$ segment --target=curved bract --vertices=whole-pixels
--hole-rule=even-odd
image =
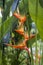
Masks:
[[[36,0],[29,0],[29,9],[30,15],[33,20],[33,22],[34,20],[38,28],[40,36],[42,39],[43,41],[43,3],[42,5],[43,1],[42,0],[38,0],[38,6],[36,4]],[[38,8],[37,9],[37,13],[36,10],[36,5]],[[37,22],[36,19],[36,13],[37,15]]]

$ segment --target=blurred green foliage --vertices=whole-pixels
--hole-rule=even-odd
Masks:
[[[17,65],[18,64],[18,65],[31,65],[31,57],[32,57],[32,52],[31,52],[31,57],[30,56],[26,50],[14,49],[10,47],[5,47],[4,50],[5,51],[4,54],[2,54],[3,49],[2,50],[0,50],[0,57],[2,58],[0,59],[0,65],[2,61],[2,65]],[[3,10],[3,12],[2,12],[3,14],[2,15],[3,15],[3,18],[2,18],[2,24],[0,25],[0,32],[1,30],[3,31],[0,33],[2,35],[0,36],[0,41],[5,36],[6,33],[8,33],[9,31],[12,31],[11,33],[13,32],[14,33],[14,37],[16,37],[19,41],[23,39],[24,39],[23,37],[10,29],[12,29],[12,24],[14,23],[15,24],[16,23],[16,19],[18,23],[18,20],[16,18],[12,16],[10,18],[9,13],[10,13],[11,6],[14,0],[7,0],[5,1],[5,5]],[[18,7],[20,12],[22,15],[26,15],[27,18],[26,22],[24,23],[25,25],[24,27],[26,26],[27,28],[28,33],[30,35],[31,26],[30,26],[33,19],[35,21],[35,16],[37,16],[35,15],[36,14],[36,0],[34,1],[33,0],[21,0],[21,1]],[[42,28],[43,28],[42,21],[43,20],[42,16],[43,17],[42,11],[43,11],[43,9],[41,8],[42,5],[40,4],[38,8],[38,22],[36,23],[38,27],[39,30],[39,32],[43,40],[43,34],[42,35],[43,31],[42,31]],[[33,39],[27,41],[27,47],[29,47],[32,48],[32,45],[34,42],[36,38],[33,38]],[[40,36],[39,36],[39,34],[37,35],[37,39],[39,39]],[[17,44],[15,43],[15,44]],[[41,5],[41,6],[40,5]],[[3,29],[3,30],[2,30]],[[18,41],[17,41],[18,42]],[[2,60],[1,60],[2,59]]]
[[[43,1],[41,0],[36,0],[32,1],[34,0],[29,0],[29,9],[30,15],[32,19],[36,24],[37,27],[39,31],[40,36],[42,39],[43,41],[43,3],[42,5]],[[36,20],[37,18],[37,22]]]

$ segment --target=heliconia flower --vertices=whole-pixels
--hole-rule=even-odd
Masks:
[[[24,39],[23,43],[24,41],[25,43],[25,45],[28,39]]]
[[[20,18],[20,22],[23,23],[26,21],[26,16],[23,17],[22,15]]]
[[[24,49],[25,46],[17,45],[18,46],[13,46],[13,48],[20,49]]]
[[[20,17],[20,14],[15,12],[13,15],[17,18],[20,19],[21,15]]]
[[[27,46],[23,48],[30,54],[31,52],[30,48],[28,48]]]
[[[28,33],[24,33],[23,35],[25,39],[29,40],[30,39],[34,38],[35,36],[35,34],[30,34],[30,35],[29,37]]]
[[[20,14],[16,13],[13,14],[13,15],[20,20],[21,23],[24,23],[26,20],[26,16],[21,16]]]
[[[29,38],[30,37],[26,35],[28,34],[25,35],[24,31],[20,30],[15,30],[15,31],[23,36],[24,36],[24,38],[28,40]]]
[[[4,45],[13,47],[13,45],[11,44],[6,44]]]
[[[34,38],[35,36],[35,34],[30,34],[30,36],[27,35],[29,34],[23,34],[25,33],[21,30],[15,30],[15,31],[23,36],[24,36],[24,38],[28,40]]]
[[[27,40],[34,38],[35,36],[35,34],[30,34],[30,36],[25,35],[25,37],[24,35],[25,39],[29,39]]]
[[[15,30],[16,32],[22,35],[24,35],[24,32],[20,30]]]
[[[18,24],[19,22],[18,28],[23,28],[24,30],[24,27],[23,22],[22,24],[19,20]]]
[[[24,34],[24,38],[28,40],[29,38],[29,36],[27,32],[25,33]]]
[[[23,48],[27,45],[24,43],[20,43],[22,44],[15,45],[9,44],[5,44],[6,46],[10,46],[17,49],[25,49]]]
[[[22,49],[26,50],[30,55],[30,52],[29,47],[28,49],[25,43],[20,43],[22,44],[14,45],[10,44],[6,44],[7,46],[11,46],[13,48],[17,49],[21,49],[22,51]]]
[[[24,39],[26,40],[22,40],[24,41],[17,45],[7,44],[4,45],[10,46],[14,48],[18,48],[23,49],[25,46],[26,48],[26,41],[28,40]]]
[[[26,39],[23,41],[24,42],[17,45],[7,44],[5,45],[10,46],[13,48],[17,49],[21,49],[22,51],[22,49],[26,50],[30,55],[30,51],[31,52],[29,48],[27,48],[26,43],[27,40]]]
[[[22,27],[18,28],[20,29],[15,30],[16,32],[22,35],[24,35],[24,28]]]

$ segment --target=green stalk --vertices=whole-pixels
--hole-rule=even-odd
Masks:
[[[35,45],[36,51],[36,64],[34,65],[38,65],[38,57],[37,59],[38,55],[37,44],[37,27],[36,29],[36,47]],[[36,24],[37,24],[38,12],[38,0],[36,0],[36,13],[35,20]]]
[[[31,65],[34,65],[33,55],[32,46],[31,47]]]

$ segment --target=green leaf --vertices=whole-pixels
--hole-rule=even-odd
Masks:
[[[36,5],[36,2],[37,0],[29,0],[29,10],[32,20],[35,21],[36,24],[39,31],[40,36],[42,39],[43,41],[43,7],[42,0],[39,1],[41,2],[38,1],[38,6]],[[37,6],[38,8],[36,13],[36,11],[36,6]],[[37,17],[37,21],[36,22],[36,17]],[[36,15],[37,13],[37,16]]]
[[[3,21],[5,21],[9,15],[10,11],[10,9],[14,0],[9,0],[7,3],[7,0],[5,2],[5,7],[3,13],[3,17],[4,17]],[[10,4],[9,5],[9,3],[10,3]]]
[[[2,29],[3,26],[3,36],[0,37],[1,40],[4,35],[10,31],[12,26],[12,23],[16,21],[16,17],[15,19],[12,15],[12,17],[9,17],[6,21],[5,19],[5,23],[4,21],[3,23],[0,27],[0,32]],[[0,34],[1,35],[1,33]]]

